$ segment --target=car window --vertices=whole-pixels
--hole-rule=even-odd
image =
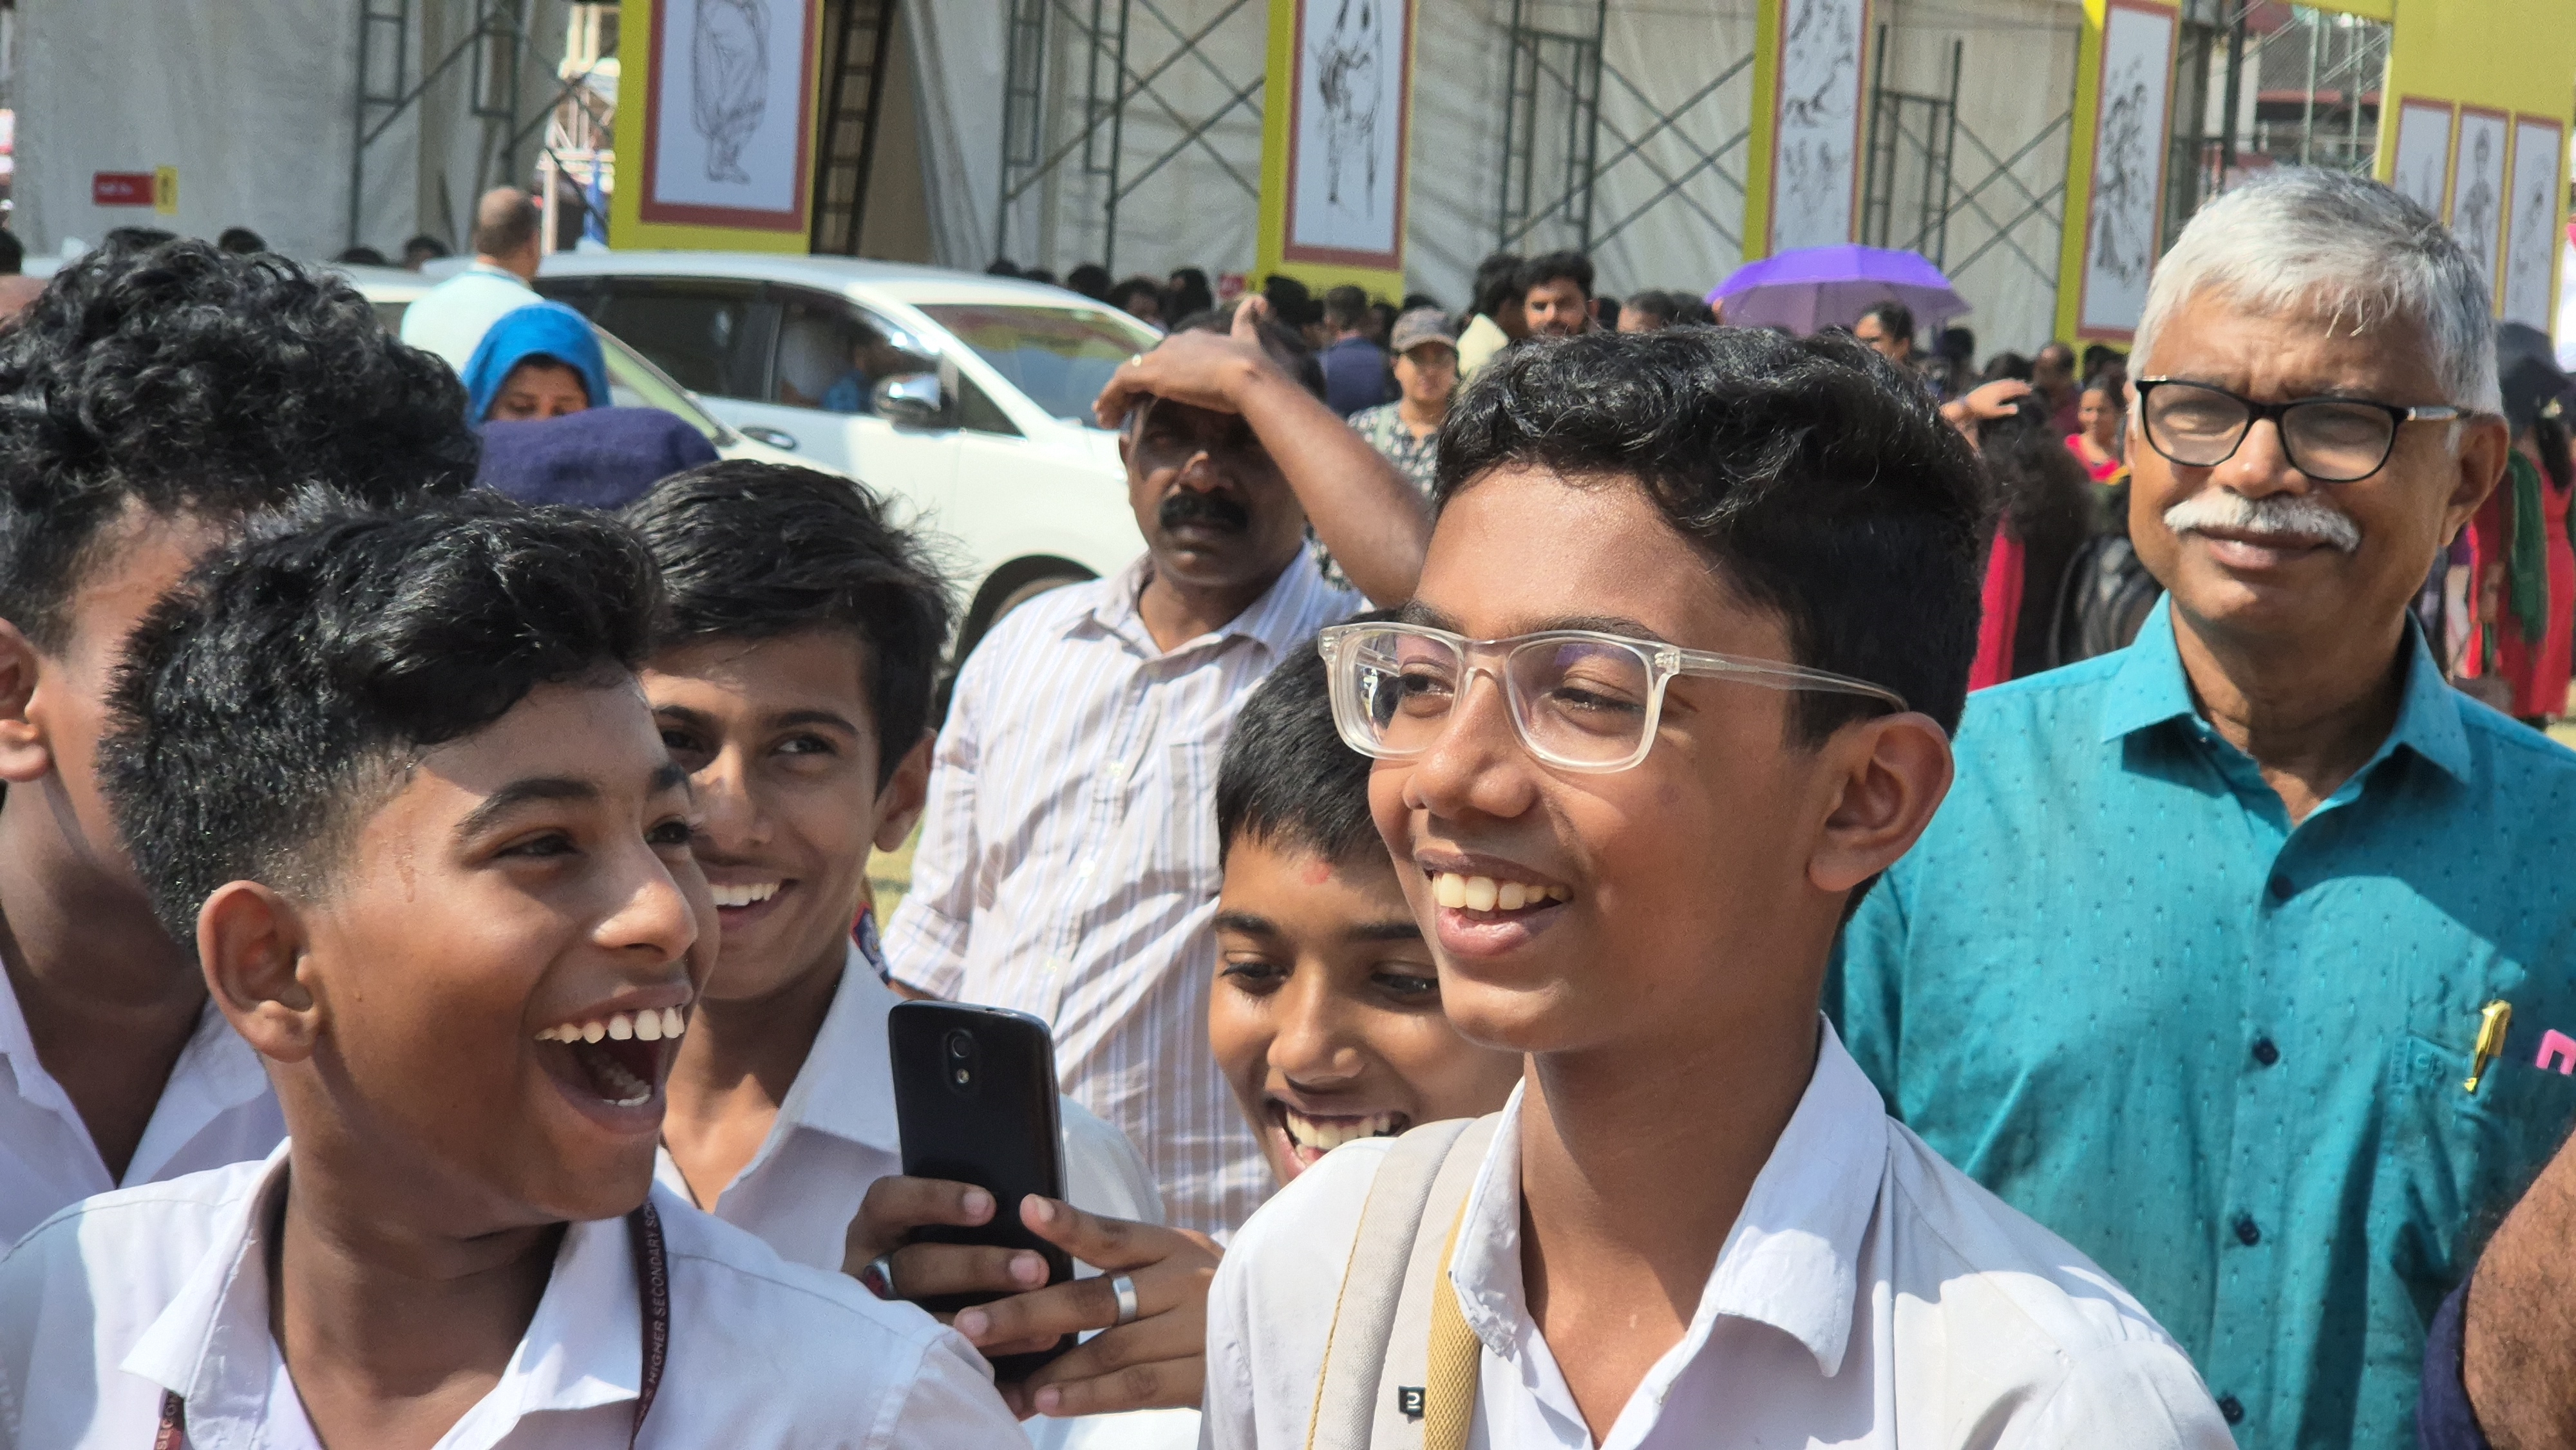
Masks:
[[[605,298],[592,320],[633,347],[683,387],[712,396],[758,400],[766,388],[770,305],[758,301],[754,284],[622,278],[608,279]]]
[[[1022,431],[1003,410],[972,378],[960,373],[952,383],[958,425],[968,431],[1014,437],[1023,436]]]
[[[598,333],[610,381],[612,400],[615,406],[656,408],[676,415],[720,449],[737,441],[730,429],[703,409],[690,395],[642,356],[613,335],[602,330]]]
[[[953,372],[942,367],[935,347],[910,335],[901,325],[838,298],[817,294],[788,293],[781,302],[776,356],[769,402],[841,413],[874,413],[873,390],[884,379],[907,374]]]
[[[920,310],[961,340],[1047,414],[1068,421],[1093,424],[1092,404],[1117,368],[1130,357],[1155,345],[1158,335],[1121,314],[1100,310],[1009,304],[923,304]]]

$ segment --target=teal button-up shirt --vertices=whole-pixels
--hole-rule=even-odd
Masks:
[[[2534,1065],[2544,1032],[2576,1033],[2576,755],[2449,688],[2410,623],[2405,694],[2392,734],[2367,765],[2295,829],[2255,766],[2197,713],[2162,604],[2129,650],[1973,695],[1958,736],[1958,780],[1923,839],[1867,897],[1846,932],[1825,998],[1853,1053],[1902,1120],[1957,1166],[2091,1256],[2130,1289],[2191,1354],[2245,1447],[2409,1447],[2426,1323],[2504,1211],[2554,1150],[2576,1112],[2576,1079]],[[2513,1005],[2508,1043],[2473,1094],[2465,1089],[2484,1003]]]

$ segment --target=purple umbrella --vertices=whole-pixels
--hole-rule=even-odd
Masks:
[[[1706,297],[1712,305],[1722,304],[1725,323],[1748,326],[1782,325],[1802,335],[1830,326],[1853,326],[1874,303],[1895,299],[1931,326],[1972,310],[1939,269],[1915,252],[1868,247],[1854,244],[1792,250],[1742,266]]]

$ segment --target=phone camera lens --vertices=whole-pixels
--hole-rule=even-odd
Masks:
[[[972,1055],[974,1043],[971,1034],[961,1029],[950,1032],[945,1040],[950,1057],[963,1061]]]
[[[961,1087],[966,1086],[970,1081],[971,1074],[967,1069],[960,1067],[953,1072],[952,1077],[955,1084]]]

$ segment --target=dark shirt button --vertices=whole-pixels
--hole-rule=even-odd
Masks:
[[[2249,1247],[2258,1244],[2261,1238],[2261,1233],[2255,1221],[2248,1215],[2240,1215],[2235,1221],[2233,1227],[2235,1235],[2241,1244]]]
[[[2278,1048],[2271,1039],[2265,1037],[2256,1039],[2252,1047],[2252,1053],[2259,1064],[2268,1067],[2278,1062],[2280,1054]]]
[[[2293,883],[2285,874],[2273,874],[2267,883],[2267,892],[2274,901],[2285,901],[2295,893]]]
[[[2218,1407],[2224,1419],[2231,1425],[2241,1423],[2246,1413],[2241,1402],[2234,1395],[2222,1396],[2218,1401]]]

